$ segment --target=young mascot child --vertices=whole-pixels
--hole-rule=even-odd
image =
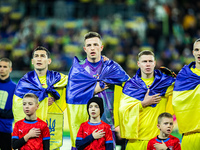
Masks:
[[[24,95],[23,100],[23,110],[26,115],[25,119],[23,119],[15,123],[12,138],[12,145],[13,149],[28,150],[26,149],[37,150],[49,150],[50,133],[46,122],[43,121],[36,116],[36,110],[37,110],[39,106],[38,102],[38,98],[35,94],[29,93],[28,93]]]
[[[165,113],[160,114],[158,118],[158,124],[157,126],[160,131],[160,134],[156,137],[152,139],[148,142],[147,150],[181,150],[180,142],[179,139],[171,135],[170,135],[173,129],[173,116],[170,114],[165,112]]]
[[[90,99],[87,104],[87,109],[89,116],[89,120],[81,124],[81,125],[78,132],[76,140],[76,148],[79,150],[87,150],[94,149],[109,150],[113,150],[113,144],[112,133],[110,125],[104,122],[100,119],[104,111],[104,107],[102,98],[98,97],[94,97]]]

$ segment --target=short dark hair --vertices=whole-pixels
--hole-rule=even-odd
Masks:
[[[160,124],[162,120],[162,118],[166,117],[167,118],[172,118],[173,120],[173,116],[169,113],[165,112],[163,113],[161,113],[158,117],[158,124]]]
[[[26,93],[23,98],[23,99],[26,98],[33,98],[35,101],[37,105],[38,103],[38,99],[37,95],[36,95],[32,93]]]
[[[196,40],[195,41],[193,45],[193,49],[194,48],[194,44],[197,44],[195,43],[200,42],[200,38],[199,38]]]
[[[142,55],[152,55],[155,59],[155,56],[153,52],[149,50],[145,50],[141,51],[138,55],[138,61],[139,59]]]
[[[84,39],[84,41],[87,39],[95,37],[99,37],[97,38],[101,39],[100,33],[99,35],[97,32],[87,32],[89,33],[85,34]]]
[[[32,54],[32,59],[34,56],[35,51],[42,50],[46,51],[47,57],[50,58],[50,54],[49,50],[42,46],[39,46],[35,48]]]
[[[12,68],[12,61],[10,59],[6,58],[1,58],[0,61],[8,62],[9,63],[9,67]]]

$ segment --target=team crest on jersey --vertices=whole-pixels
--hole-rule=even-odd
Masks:
[[[47,119],[46,121],[49,128],[50,135],[54,135],[53,131],[54,132],[55,131],[55,127],[56,121],[55,119],[53,120],[52,121],[50,117],[49,121],[49,123]]]
[[[92,76],[95,78],[98,78],[99,75],[97,74]]]

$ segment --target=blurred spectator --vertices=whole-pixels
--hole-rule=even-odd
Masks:
[[[103,37],[106,51],[103,51],[103,54],[116,61],[128,72],[130,76],[134,75],[137,68],[137,61],[136,54],[141,50],[146,49],[150,49],[154,51],[158,64],[163,65],[177,72],[184,65],[188,63],[187,56],[190,60],[192,44],[195,39],[200,37],[200,9],[200,2],[193,1],[193,4],[187,1],[183,1],[179,4],[177,0],[173,1],[161,0],[156,1],[144,0],[140,1],[120,0],[116,1],[110,0],[109,1],[101,0],[96,1],[90,0],[78,0],[74,1],[70,0],[48,1],[33,1],[17,0],[11,5],[12,9],[7,10],[4,8],[0,13],[0,52],[1,56],[9,58],[14,61],[13,65],[15,69],[28,71],[31,70],[30,60],[27,59],[30,54],[30,51],[39,45],[43,45],[51,51],[54,58],[54,64],[50,65],[51,70],[66,71],[70,69],[74,55],[78,55],[81,59],[85,57],[82,42],[80,37],[89,31],[94,31],[100,33]],[[67,8],[70,7],[70,10],[62,11],[58,8]],[[15,10],[26,10],[19,13]],[[128,7],[126,4],[130,4]]]

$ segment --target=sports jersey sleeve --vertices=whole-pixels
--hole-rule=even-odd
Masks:
[[[179,139],[176,139],[176,141],[174,145],[174,149],[177,150],[181,150],[181,147]]]
[[[19,139],[18,132],[18,123],[15,123],[12,136],[12,139]]]
[[[76,143],[76,148],[79,150],[80,149],[81,150],[88,146],[94,139],[92,135],[93,134],[91,134],[84,138],[83,137],[84,130],[82,125],[81,125],[77,134]]]
[[[22,139],[12,139],[12,148],[15,149],[21,148],[21,147],[27,143],[25,142],[24,138],[20,138]]]
[[[50,146],[50,134],[49,129],[46,123],[45,122],[45,126],[42,132],[43,142],[43,149],[45,150],[49,150]]]
[[[50,140],[43,140],[43,150],[49,150],[50,146]]]
[[[25,145],[26,142],[25,141],[23,137],[20,139],[19,140],[18,131],[19,131],[18,128],[18,123],[16,123],[13,130],[12,141],[12,148],[15,149],[22,147],[24,145]]]
[[[147,148],[147,150],[153,150],[153,141],[151,139],[148,143]]]
[[[50,134],[49,129],[46,123],[45,126],[42,132],[43,141],[44,140],[50,140]]]
[[[109,150],[113,149],[113,143],[112,132],[110,127],[109,124],[106,132],[106,143],[105,141],[106,150]]]

